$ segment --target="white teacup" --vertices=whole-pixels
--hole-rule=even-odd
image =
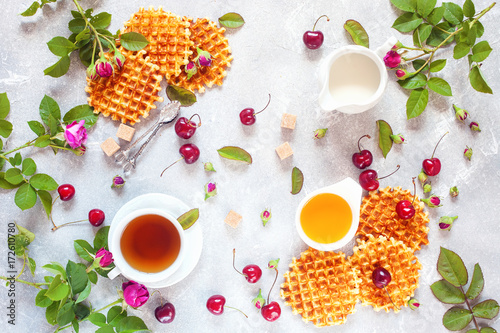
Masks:
[[[344,113],[351,114],[359,113],[367,110],[375,106],[381,99],[387,85],[388,79],[387,70],[382,59],[387,52],[396,44],[397,40],[395,37],[391,37],[380,47],[375,52],[365,47],[354,45],[342,47],[334,51],[326,57],[321,64],[319,74],[321,89],[319,97],[319,104],[322,109],[326,111],[336,110]]]
[[[181,264],[186,254],[184,235],[184,231],[177,219],[163,210],[151,208],[144,208],[132,212],[120,220],[116,221],[116,225],[113,225],[108,236],[108,243],[110,251],[113,255],[115,268],[108,273],[108,278],[113,279],[120,274],[129,279],[144,284],[162,281],[174,274]],[[159,272],[151,273],[141,271],[131,266],[126,260],[123,255],[121,247],[121,241],[124,230],[134,219],[146,215],[157,215],[163,218],[164,222],[170,224],[175,227],[175,231],[178,233],[180,240],[180,248],[177,256],[173,263],[163,270]]]

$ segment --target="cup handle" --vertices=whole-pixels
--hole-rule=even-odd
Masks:
[[[398,41],[396,37],[392,36],[383,44],[378,48],[375,51],[378,56],[383,59],[387,52],[391,50],[391,49]]]
[[[108,272],[108,277],[109,279],[113,279],[115,278],[122,273],[119,268],[115,266],[116,267],[112,269],[112,270]]]

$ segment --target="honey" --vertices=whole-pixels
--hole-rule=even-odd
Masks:
[[[347,202],[341,197],[335,194],[329,193],[322,193],[313,197],[306,202],[300,213],[300,220],[301,226],[305,234],[312,240],[318,243],[327,244],[336,242],[343,238],[348,232],[352,223],[352,212]]]

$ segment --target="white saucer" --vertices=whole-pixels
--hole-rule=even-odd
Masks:
[[[123,218],[134,210],[146,208],[154,208],[164,210],[174,216],[179,216],[188,211],[190,207],[180,200],[174,197],[160,193],[149,193],[137,197],[131,200],[122,206],[115,215],[111,223],[109,235],[111,235],[113,230],[116,225],[114,222]],[[149,288],[164,288],[178,283],[190,274],[197,264],[201,255],[203,239],[201,226],[197,222],[184,232],[186,244],[189,250],[180,267],[175,271],[173,275],[162,281],[144,284]]]

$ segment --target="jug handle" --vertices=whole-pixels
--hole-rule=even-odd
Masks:
[[[389,52],[391,49],[398,41],[396,37],[392,36],[383,44],[378,48],[375,51],[378,56],[383,59],[387,52]]]

